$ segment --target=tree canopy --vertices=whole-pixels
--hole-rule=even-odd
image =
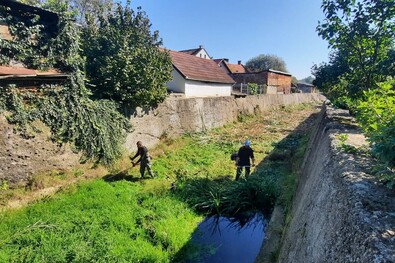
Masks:
[[[328,72],[332,69],[338,71],[334,65],[341,64],[344,71],[335,73],[340,76],[350,84],[349,89],[350,96],[358,96],[362,95],[362,91],[377,86],[378,82],[385,80],[387,75],[383,70],[389,67],[394,69],[394,62],[389,55],[394,49],[395,21],[395,3],[391,0],[380,0],[376,1],[366,0],[361,1],[349,0],[324,0],[322,6],[325,16],[324,21],[317,26],[318,33],[323,39],[328,41],[330,47],[334,50],[335,54],[330,63],[326,65],[315,66],[314,70],[315,74],[322,75],[320,70]]]
[[[136,11],[131,9],[129,0],[125,4],[115,3],[111,0],[24,0],[27,4],[32,4],[60,13],[65,13],[80,25],[81,29],[80,39],[81,38],[80,52],[84,60],[85,77],[89,83],[88,87],[92,90],[94,97],[101,99],[109,99],[128,107],[152,107],[163,101],[167,95],[166,83],[171,80],[172,65],[170,57],[166,51],[158,49],[162,42],[157,31],[152,32],[150,20],[144,11],[138,7]]]
[[[271,69],[285,72],[289,72],[287,70],[286,64],[283,59],[275,55],[269,55],[261,54],[248,60],[245,65],[249,71],[253,72],[257,72],[266,70]]]
[[[0,86],[0,110],[10,112],[8,120],[20,127],[20,131],[27,131],[26,127],[36,119],[43,121],[51,130],[53,140],[59,143],[70,143],[74,148],[82,153],[85,160],[91,159],[105,163],[111,163],[121,155],[126,132],[130,127],[129,120],[119,112],[120,105],[137,106],[152,106],[164,100],[167,94],[165,83],[170,80],[172,67],[169,55],[159,49],[160,42],[158,32],[151,33],[149,19],[141,9],[136,12],[129,7],[130,1],[126,6],[98,4],[110,2],[105,0],[84,1],[97,9],[95,14],[86,16],[82,27],[76,25],[76,16],[81,11],[76,11],[70,1],[40,0],[26,0],[31,4],[57,12],[59,16],[57,34],[48,34],[45,25],[41,25],[39,17],[22,16],[14,17],[5,8],[0,10],[0,21],[8,25],[15,41],[0,41],[0,64],[7,64],[14,59],[33,69],[57,69],[70,75],[70,81],[63,85],[39,87],[39,92],[19,92],[16,86]]]
[[[82,52],[86,60],[86,76],[91,82],[94,95],[99,98],[111,99],[128,106],[144,106],[148,107],[162,102],[167,95],[166,83],[171,80],[172,63],[168,53],[160,50],[161,40],[157,31],[151,33],[151,24],[145,13],[139,7],[136,12],[129,7],[116,4],[116,9],[100,13],[97,18],[93,17],[87,17],[86,25],[83,29],[82,40]]]

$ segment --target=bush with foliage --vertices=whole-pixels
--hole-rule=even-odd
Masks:
[[[389,166],[395,168],[395,80],[390,80],[386,82],[380,83],[378,88],[370,90],[364,92],[364,98],[359,101],[357,105],[357,117],[362,126],[369,138],[369,140],[372,144],[373,154],[383,161]]]
[[[248,83],[248,88],[250,92],[251,95],[256,95],[258,92],[258,88],[259,88],[257,83]]]

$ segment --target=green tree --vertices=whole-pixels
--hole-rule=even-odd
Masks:
[[[83,30],[83,43],[82,52],[86,60],[86,75],[92,85],[92,89],[96,97],[115,100],[125,106],[134,107],[138,106],[145,107],[150,107],[163,101],[167,95],[166,83],[171,80],[172,63],[169,54],[158,47],[162,44],[157,30],[151,34],[151,24],[145,13],[139,8],[135,11],[130,8],[128,3],[125,7],[118,3],[115,9],[100,14],[97,20],[92,17],[86,21],[87,25]]]
[[[10,112],[7,116],[8,122],[15,124],[21,135],[30,136],[27,128],[32,121],[39,119],[51,129],[51,139],[59,144],[70,143],[75,150],[82,152],[83,160],[92,160],[108,164],[117,159],[121,154],[126,132],[130,127],[129,120],[119,113],[118,106],[113,101],[105,100],[92,100],[90,90],[86,88],[82,72],[84,61],[80,54],[80,40],[78,28],[73,21],[73,15],[66,6],[62,6],[60,1],[50,1],[41,4],[50,4],[60,13],[55,35],[52,30],[46,29],[46,24],[41,24],[39,15],[35,16],[24,15],[14,16],[5,8],[0,8],[0,22],[5,22],[9,27],[14,41],[0,41],[0,65],[9,64],[11,59],[21,62],[28,68],[37,69],[56,69],[70,75],[69,81],[61,85],[49,85],[38,87],[36,91],[26,90],[22,93],[16,85],[0,86],[0,110]]]
[[[350,91],[350,96],[357,97],[362,95],[362,91],[371,88],[376,87],[378,82],[385,80],[386,76],[383,74],[381,65],[390,63],[389,58],[389,52],[394,48],[395,20],[395,2],[392,0],[376,0],[378,1],[366,0],[359,1],[353,0],[324,0],[322,6],[326,19],[318,25],[317,30],[319,34],[323,39],[328,41],[330,47],[342,57],[350,70],[351,74],[341,74],[354,88]]]
[[[271,69],[285,72],[289,72],[287,70],[286,64],[283,59],[277,56],[273,55],[269,55],[261,54],[247,61],[246,66],[251,72],[257,72],[266,70]]]
[[[103,12],[106,13],[111,10],[114,6],[114,4],[112,0],[69,0],[69,5],[71,9],[75,11],[76,15],[76,19],[80,24],[85,26],[86,25],[86,21],[98,19],[99,16],[103,14]]]
[[[320,65],[314,65],[312,68],[312,73],[315,78],[313,84],[317,86],[320,90],[328,95],[331,91],[335,85],[339,84],[340,78],[344,75],[351,74],[351,71],[347,63],[347,58],[339,53],[341,52],[332,52],[329,57],[329,62],[325,63],[321,63]],[[348,90],[346,89],[343,91],[345,92]]]

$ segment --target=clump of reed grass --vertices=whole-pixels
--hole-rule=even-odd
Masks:
[[[179,183],[175,191],[176,194],[185,201],[198,212],[208,214],[216,214],[230,217],[252,211],[261,212],[269,212],[273,208],[274,204],[280,193],[280,189],[277,181],[274,177],[255,174],[243,180],[235,181],[228,178],[223,178],[220,180],[212,180],[208,178],[191,178]]]

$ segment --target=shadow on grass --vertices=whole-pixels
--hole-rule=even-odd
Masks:
[[[114,182],[124,180],[134,182],[140,181],[145,179],[138,177],[133,177],[133,176],[128,174],[128,169],[127,169],[125,170],[124,170],[114,174],[109,174],[102,177],[103,180],[107,182]]]

